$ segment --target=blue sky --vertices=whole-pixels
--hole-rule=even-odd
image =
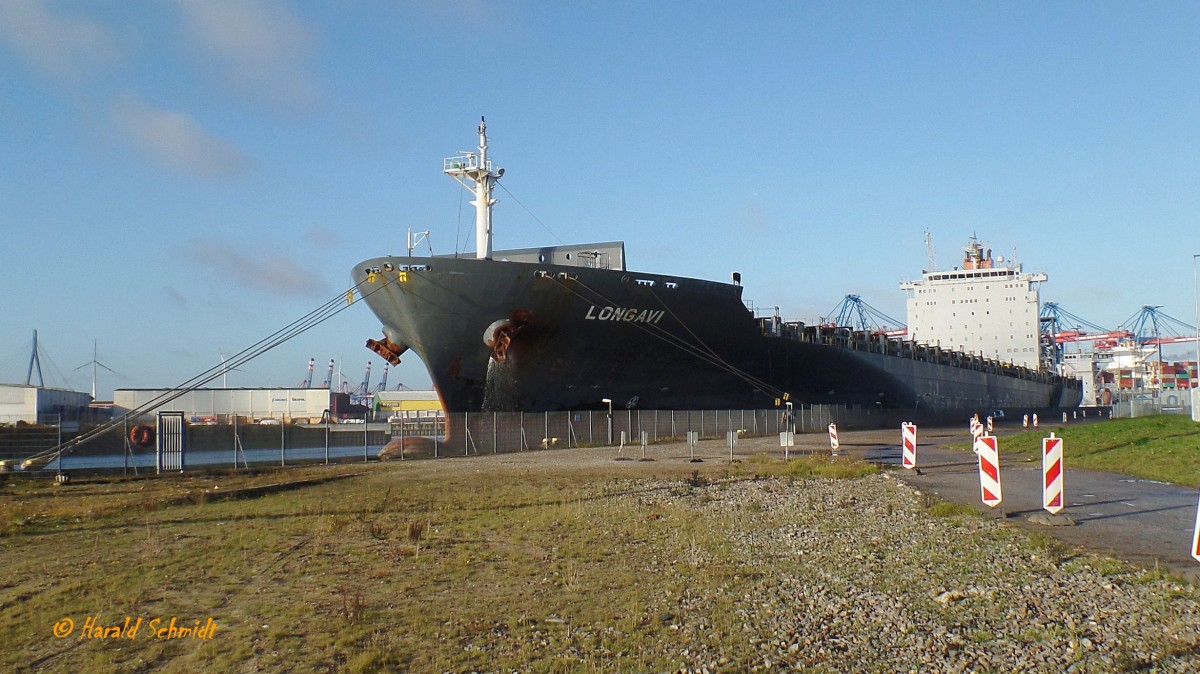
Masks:
[[[939,268],[954,266],[969,235],[1050,278],[1042,297],[1096,324],[1115,327],[1147,303],[1194,323],[1192,254],[1200,252],[1200,9],[1197,3],[1027,2],[572,2],[169,0],[153,3],[3,0],[0,11],[0,381],[24,381],[33,329],[39,330],[46,383],[88,390],[93,343],[114,375],[101,370],[100,398],[115,388],[169,386],[185,381],[346,290],[355,263],[385,253],[403,253],[406,230],[431,230],[434,251],[473,250],[471,212],[464,190],[441,173],[441,159],[474,147],[478,117],[486,114],[494,161],[507,169],[495,214],[496,248],[623,239],[631,268],[721,280],[740,270],[747,300],[800,320],[817,320],[851,292],[892,316],[904,318],[900,283],[926,268],[925,230],[932,233]],[[383,363],[362,346],[380,327],[361,304],[228,375],[230,386],[298,385],[310,356],[318,360],[318,384],[331,357],[354,384],[372,359],[376,382]],[[428,386],[424,369],[411,357],[389,376],[389,385]]]

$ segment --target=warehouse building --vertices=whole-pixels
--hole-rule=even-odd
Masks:
[[[402,391],[380,391],[375,394],[372,401],[372,408],[378,419],[398,419],[411,420],[443,417],[443,410],[441,402],[436,392],[431,390],[404,390]]]
[[[251,423],[318,423],[326,411],[333,410],[336,417],[338,397],[323,388],[300,389],[284,388],[204,388],[180,393],[170,389],[119,389],[114,392],[114,416],[120,416],[139,409],[139,416],[152,417],[159,411],[182,412],[191,423],[228,422],[236,416],[239,421]],[[342,396],[348,405],[348,396]]]
[[[30,424],[90,421],[92,416],[89,405],[93,400],[89,394],[61,388],[50,388],[20,384],[0,384],[0,424],[15,424],[21,422]]]

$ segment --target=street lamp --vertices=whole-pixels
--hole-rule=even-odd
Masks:
[[[613,441],[613,421],[612,400],[608,398],[603,398],[601,402],[608,404],[607,422],[608,430],[608,445],[611,446]]]
[[[1197,272],[1197,260],[1200,259],[1200,254],[1193,254],[1194,295],[1196,328],[1196,339],[1195,343],[1196,353],[1196,376],[1191,379],[1191,417],[1194,422],[1200,422],[1200,390],[1197,386],[1200,381],[1200,276]]]

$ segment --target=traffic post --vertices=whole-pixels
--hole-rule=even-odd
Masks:
[[[1198,503],[1197,514],[1192,543],[1192,556],[1198,561],[1200,561],[1200,503]]]
[[[912,469],[916,467],[917,459],[917,428],[915,424],[907,422],[902,422],[902,466],[907,469]]]
[[[828,427],[830,446],[831,450],[836,450],[839,448],[839,444],[836,424],[831,423]]]
[[[994,508],[1002,501],[1002,494],[997,440],[996,436],[988,436],[984,435],[975,444],[975,450],[978,457],[981,492],[981,499],[985,505]]]
[[[1051,433],[1050,437],[1043,439],[1043,508],[1052,514],[1057,514],[1064,508],[1063,462],[1063,445],[1062,440]]]
[[[983,425],[979,423],[977,419],[971,418],[971,427],[972,445],[973,451],[978,452],[978,443],[980,439],[984,434],[984,430]]]

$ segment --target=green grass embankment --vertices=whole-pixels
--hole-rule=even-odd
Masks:
[[[1103,470],[1191,487],[1200,486],[1200,424],[1183,415],[1161,415],[1150,417],[1050,426],[1002,438],[999,446],[1004,457],[1024,455],[1036,459],[1040,455],[1043,440],[1051,431],[1064,440],[1064,460],[1069,467]]]

